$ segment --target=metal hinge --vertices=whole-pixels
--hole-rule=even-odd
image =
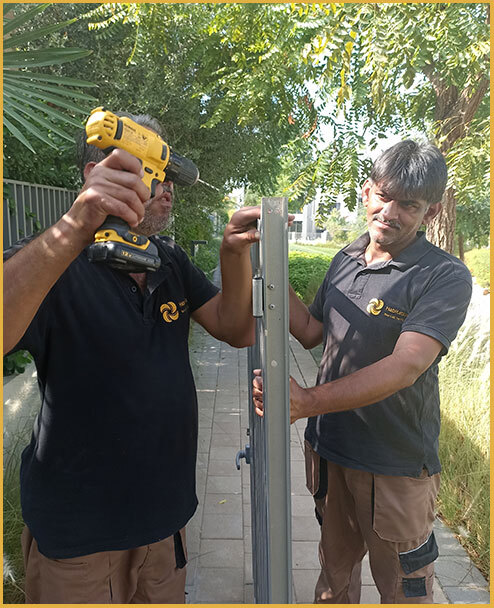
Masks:
[[[263,300],[263,278],[259,276],[254,276],[252,280],[252,300],[253,316],[256,318],[262,317],[264,309]]]

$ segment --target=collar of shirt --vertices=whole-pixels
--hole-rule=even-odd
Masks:
[[[397,268],[404,269],[413,265],[431,249],[432,245],[426,238],[425,232],[417,232],[417,239],[400,253],[397,258],[380,263],[374,264],[369,268],[374,269],[379,269],[391,265]],[[361,266],[366,266],[364,257],[365,251],[370,242],[370,237],[368,231],[351,243],[342,250],[344,254],[355,259]]]

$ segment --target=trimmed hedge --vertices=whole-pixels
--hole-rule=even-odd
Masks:
[[[319,287],[323,281],[331,261],[333,257],[322,254],[312,254],[303,252],[293,251],[289,253],[289,279],[291,285],[299,297],[308,305],[313,301]]]

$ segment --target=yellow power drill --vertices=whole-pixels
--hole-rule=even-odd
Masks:
[[[153,131],[144,127],[127,117],[120,117],[106,110],[101,106],[92,111],[86,125],[87,143],[101,149],[107,154],[117,147],[127,151],[141,160],[144,171],[143,181],[154,196],[157,185],[165,181],[172,181],[178,185],[192,186],[199,180],[199,171],[193,162],[173,152],[160,136]],[[131,231],[129,226],[122,218],[109,216],[95,234],[94,241],[89,247],[88,256],[91,262],[104,262],[115,268],[129,272],[141,272],[158,269],[161,263],[157,248],[147,237]]]

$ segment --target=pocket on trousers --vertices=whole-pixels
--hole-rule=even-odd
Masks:
[[[432,528],[435,515],[435,502],[438,486],[438,476],[429,476],[425,474],[418,478],[394,476],[385,476],[376,474],[372,477],[374,482],[373,529],[381,539],[392,542],[405,543],[413,541],[422,542],[427,538]]]
[[[108,586],[101,583],[104,578],[105,569],[98,567],[100,563],[99,558],[93,565],[93,556],[87,556],[79,558],[53,559],[41,556],[38,572],[37,591],[39,595],[39,603],[55,604],[105,602],[110,603],[111,599]]]
[[[439,554],[434,532],[431,533],[426,541],[417,547],[408,551],[399,553],[399,558],[401,566],[405,574],[410,574],[430,564],[437,559]]]
[[[415,597],[423,597],[427,595],[427,590],[426,579],[424,576],[419,578],[405,578],[402,580],[403,592],[404,596],[408,598]]]
[[[309,442],[305,440],[304,448],[305,456],[306,478],[306,486],[308,490],[314,498],[321,498],[325,496],[327,488],[327,476],[326,461],[319,456],[313,449]]]

